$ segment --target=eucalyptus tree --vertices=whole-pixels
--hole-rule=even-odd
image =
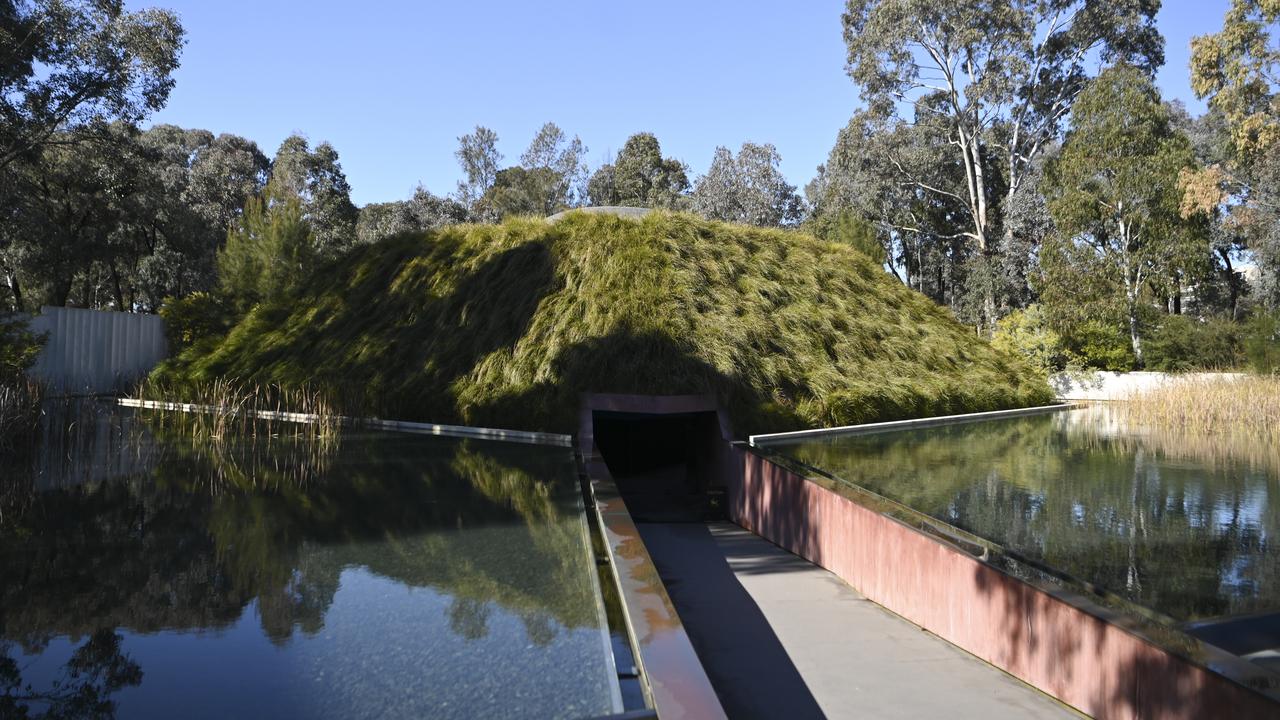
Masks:
[[[554,189],[561,184],[562,178],[556,171],[548,167],[527,168],[522,166],[512,166],[498,171],[494,183],[477,203],[477,214],[483,217],[500,220],[519,215],[548,216],[567,207]]]
[[[350,199],[350,185],[342,169],[336,149],[329,142],[322,142],[312,150],[306,139],[298,135],[292,135],[283,141],[272,163],[270,176],[278,198],[290,193],[300,200],[303,214],[315,236],[317,246],[322,253],[331,254],[355,243],[358,211]]]
[[[1280,100],[1276,92],[1277,79],[1276,70],[1280,63],[1280,50],[1273,47],[1271,32],[1280,16],[1280,4],[1274,0],[1233,0],[1219,32],[1196,37],[1192,42],[1191,77],[1193,89],[1199,97],[1207,98],[1210,107],[1222,113],[1230,129],[1233,151],[1246,162],[1265,154],[1280,138]]]
[[[77,142],[86,136],[76,130],[101,130],[113,120],[134,125],[164,105],[174,84],[172,74],[177,68],[185,34],[175,13],[154,9],[125,12],[123,0],[1,0],[0,5],[0,170],[57,138],[58,143]]]
[[[215,279],[214,256],[248,199],[263,189],[270,163],[254,142],[228,134],[215,136],[207,130],[188,130],[168,125],[158,125],[140,134],[136,153],[149,167],[132,200],[134,210],[127,215],[119,233],[132,236],[134,244],[140,246],[137,262],[131,268],[132,299],[129,305],[154,310],[164,298],[212,288]]]
[[[1280,204],[1280,78],[1280,50],[1275,49],[1274,34],[1280,15],[1280,4],[1272,0],[1233,0],[1219,32],[1192,39],[1191,85],[1199,97],[1207,99],[1210,110],[1206,117],[1215,122],[1220,153],[1199,170],[1184,175],[1185,194],[1183,209],[1185,215],[1202,214],[1217,219],[1217,226],[1229,232],[1228,246],[1240,241],[1253,251],[1262,278],[1262,299],[1273,307],[1280,306]],[[1232,284],[1233,302],[1240,289]]]
[[[146,168],[132,153],[135,128],[115,123],[100,130],[101,140],[92,143],[60,142],[61,135],[53,135],[35,158],[11,165],[9,177],[13,191],[6,227],[6,244],[0,251],[11,274],[10,287],[16,300],[30,309],[42,304],[95,306],[101,296],[102,264],[111,264],[125,251],[117,230],[127,217]]]
[[[587,172],[584,157],[587,149],[578,136],[569,139],[556,124],[549,122],[542,126],[521,157],[521,166],[533,177],[541,180],[537,193],[541,197],[539,204],[546,215],[578,205],[585,199]]]
[[[772,144],[748,143],[742,145],[736,157],[728,148],[717,147],[708,171],[698,179],[691,196],[693,210],[707,218],[752,225],[770,227],[794,225],[802,219],[804,211],[803,203],[794,186],[787,182],[780,169],[781,156]]]
[[[605,163],[593,173],[588,183],[588,194],[593,205],[617,205],[673,209],[684,207],[689,189],[688,168],[683,162],[673,158],[663,157],[660,144],[654,134],[645,132],[631,135],[612,163]]]
[[[421,232],[443,226],[468,222],[470,216],[467,208],[454,199],[436,196],[420,185],[409,200],[370,204],[361,208],[357,228],[357,236],[360,242],[369,243],[389,236],[410,232]]]
[[[999,249],[998,236],[1012,231],[1001,223],[1002,207],[1023,188],[1040,153],[1060,135],[1064,121],[1088,77],[1087,67],[1095,56],[1106,62],[1124,61],[1149,70],[1163,63],[1162,41],[1153,20],[1160,4],[1152,0],[996,0],[980,3],[963,0],[848,0],[843,19],[849,73],[872,110],[888,114],[907,110],[917,121],[929,116],[937,134],[933,141],[948,149],[962,170],[960,182],[936,185],[920,177],[911,180],[919,190],[946,198],[963,210],[962,236],[973,246],[979,259],[991,265]],[[997,315],[995,286],[980,288],[982,325],[991,329]]]
[[[1123,317],[1135,361],[1143,362],[1142,331],[1143,294],[1149,285],[1170,278],[1170,271],[1189,256],[1208,253],[1208,241],[1199,229],[1186,223],[1180,213],[1182,194],[1178,176],[1195,162],[1189,139],[1175,129],[1148,73],[1123,63],[1105,70],[1081,92],[1073,111],[1073,124],[1059,155],[1048,165],[1045,190],[1063,245],[1048,248],[1045,284],[1050,306],[1097,306],[1105,315],[1108,307]],[[1091,282],[1100,290],[1097,297],[1081,296],[1080,289]]]
[[[494,131],[486,127],[477,125],[474,132],[458,138],[459,147],[455,154],[466,179],[459,182],[455,196],[470,211],[475,212],[479,201],[494,183],[503,157],[497,149],[498,136]]]
[[[805,190],[811,209],[808,226],[819,237],[836,240],[850,217],[866,220],[875,227],[874,236],[881,244],[887,268],[904,283],[961,312],[963,295],[960,287],[969,254],[955,226],[955,218],[962,210],[949,196],[925,191],[919,185],[938,186],[959,182],[959,166],[922,126],[880,112],[861,110],[840,130],[828,158]]]

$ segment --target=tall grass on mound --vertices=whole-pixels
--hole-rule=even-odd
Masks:
[[[1248,375],[1223,378],[1188,377],[1176,379],[1151,389],[1130,393],[1118,408],[1127,421],[1144,426],[1172,428],[1205,435],[1243,434],[1262,442],[1273,443],[1280,439],[1280,376],[1263,376]]]
[[[344,421],[324,391],[304,386],[291,387],[265,383],[241,382],[229,379],[218,379],[210,382],[186,384],[178,391],[162,382],[149,380],[140,384],[134,395],[140,400],[195,405],[191,410],[143,408],[137,412],[156,427],[186,434],[197,440],[218,441],[287,437],[312,443],[327,444],[335,442]]]
[[[555,224],[523,218],[498,225],[454,226],[362,246],[322,268],[296,291],[256,305],[223,337],[192,346],[157,370],[156,377],[179,387],[223,378],[358,393],[360,414],[437,422],[574,432],[582,393],[712,394],[728,409],[738,434],[1045,404],[1053,399],[1045,378],[1018,359],[994,349],[931,300],[903,286],[860,252],[803,234],[711,222],[688,215],[654,212],[641,219],[573,212]]]

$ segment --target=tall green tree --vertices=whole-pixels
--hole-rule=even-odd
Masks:
[[[292,135],[283,141],[272,163],[271,178],[276,194],[289,193],[298,198],[321,251],[331,254],[355,243],[358,211],[350,199],[350,185],[342,169],[336,149],[329,142],[322,142],[312,150],[306,139],[298,135]]]
[[[521,165],[531,176],[540,180],[537,190],[539,211],[548,215],[579,204],[585,199],[586,191],[585,186],[587,173],[584,157],[587,149],[576,134],[571,140],[555,123],[548,122],[541,127],[521,157]]]
[[[370,204],[361,208],[357,229],[357,235],[360,242],[371,242],[400,233],[424,231],[442,226],[468,222],[470,218],[467,208],[454,199],[436,196],[420,185],[409,200]]]
[[[273,181],[260,196],[250,198],[241,217],[228,234],[225,246],[218,253],[217,260],[220,289],[242,313],[257,303],[283,294],[307,277],[324,252],[307,219],[302,199],[290,189],[277,187]]]
[[[7,174],[10,203],[0,229],[0,258],[14,306],[32,310],[42,304],[69,304],[129,311],[154,311],[164,298],[212,288],[215,280],[214,256],[247,198],[261,190],[268,162],[253,143],[238,137],[160,124],[142,132],[122,122],[100,129],[92,142],[54,136],[35,156],[11,165]]]
[[[952,155],[917,124],[879,112],[860,110],[839,133],[826,161],[805,190],[811,209],[808,224],[811,231],[825,239],[838,240],[841,223],[850,217],[863,219],[877,226],[875,237],[881,241],[888,269],[905,284],[950,307],[964,318],[960,288],[969,253],[962,232],[955,228],[955,218],[961,211],[952,197],[928,191],[920,186],[938,187],[959,182],[960,170]]]
[[[744,143],[736,156],[727,148],[717,147],[707,172],[698,179],[691,196],[693,210],[711,219],[768,227],[793,225],[801,221],[804,211],[803,203],[794,186],[787,182],[780,169],[781,156],[772,144],[758,144]]]
[[[1275,0],[1233,0],[1219,32],[1195,37],[1192,41],[1191,74],[1192,87],[1199,97],[1207,98],[1210,107],[1222,113],[1230,129],[1233,151],[1246,163],[1263,155],[1280,137],[1280,103],[1276,91],[1276,70],[1280,63],[1280,50],[1273,46],[1271,31],[1280,15],[1280,3]]]
[[[116,120],[134,125],[164,105],[173,86],[172,74],[177,68],[185,34],[175,13],[156,9],[125,12],[123,0],[0,0],[0,170],[35,150],[62,132],[59,142],[78,141],[88,136],[75,131],[100,129]]]
[[[1280,307],[1280,200],[1280,100],[1277,72],[1280,67],[1280,51],[1274,47],[1276,24],[1280,17],[1280,4],[1274,0],[1233,0],[1219,32],[1192,39],[1191,84],[1198,96],[1207,99],[1210,111],[1205,118],[1217,126],[1212,128],[1221,139],[1213,160],[1197,171],[1184,175],[1184,214],[1209,216],[1224,237],[1218,244],[1226,251],[1246,247],[1252,251],[1261,275],[1260,299],[1272,307]],[[1241,292],[1238,282],[1230,286],[1233,299]],[[1230,256],[1222,252],[1223,263],[1230,269]]]
[[[459,181],[455,195],[456,199],[474,213],[480,200],[494,183],[502,161],[502,155],[497,148],[498,136],[494,131],[486,127],[477,125],[473,133],[458,137],[459,147],[455,155],[465,176],[465,180]]]
[[[1041,152],[1060,135],[1062,124],[1088,77],[1087,67],[1095,55],[1108,62],[1125,61],[1149,69],[1163,63],[1162,40],[1153,21],[1160,3],[1150,0],[999,0],[975,3],[968,0],[848,0],[843,19],[849,74],[860,85],[862,96],[874,112],[889,114],[906,110],[918,124],[925,122],[935,130],[934,142],[950,150],[962,172],[960,182],[936,185],[924,178],[911,179],[919,190],[944,197],[960,209],[963,219],[957,229],[973,247],[979,260],[993,266],[1000,249],[999,237],[1013,230],[1001,224],[1002,207],[1021,190]],[[981,325],[992,329],[997,313],[997,289],[989,281],[981,289]],[[994,277],[989,270],[978,275]]]
[[[593,205],[601,206],[614,205],[674,209],[683,207],[686,203],[689,186],[687,165],[677,159],[663,157],[659,140],[651,133],[637,133],[629,138],[613,162],[604,164],[593,173],[588,183],[588,194]]]
[[[1064,245],[1047,253],[1060,259],[1057,265],[1050,263],[1046,274],[1047,298],[1057,294],[1055,305],[1096,306],[1103,315],[1116,310],[1123,320],[1133,355],[1139,366],[1143,361],[1143,313],[1150,284],[1165,282],[1173,269],[1190,255],[1208,255],[1207,240],[1197,227],[1186,224],[1180,213],[1182,194],[1178,175],[1195,162],[1189,139],[1175,129],[1148,72],[1122,63],[1106,70],[1085,88],[1075,102],[1072,127],[1059,155],[1049,164],[1045,191]],[[1087,282],[1097,284],[1099,295],[1082,297],[1072,294]]]

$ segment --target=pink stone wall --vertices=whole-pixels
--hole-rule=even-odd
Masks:
[[[1090,715],[1102,718],[1280,718],[1280,707],[1264,696],[1168,652],[1106,620],[995,569],[924,534],[805,479],[753,453],[740,451],[736,470],[726,474],[730,516],[736,523],[837,574],[869,599]]]

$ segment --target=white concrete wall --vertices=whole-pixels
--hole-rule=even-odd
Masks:
[[[30,322],[31,329],[38,333],[47,333],[47,342],[30,374],[47,382],[57,391],[99,393],[125,389],[128,384],[142,377],[168,355],[163,320],[155,315],[45,306]]]
[[[1050,384],[1059,398],[1063,400],[1122,400],[1132,393],[1152,389],[1172,380],[1192,378],[1196,379],[1229,381],[1245,376],[1245,373],[1192,373],[1174,374],[1159,372],[1132,372],[1124,373],[1105,371],[1088,371],[1077,373],[1057,373],[1050,378]]]

